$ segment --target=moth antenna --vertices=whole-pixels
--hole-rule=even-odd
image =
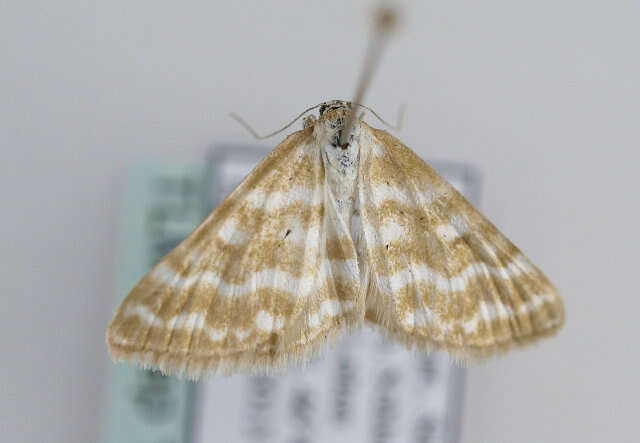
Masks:
[[[378,10],[375,19],[375,24],[373,32],[365,57],[364,65],[356,91],[356,93],[352,103],[359,104],[362,100],[379,62],[382,51],[387,40],[398,20],[398,15],[396,9],[389,7],[383,7]],[[342,146],[346,146],[355,121],[356,114],[354,106],[347,118],[344,129],[341,133],[339,143]]]
[[[372,109],[365,105],[357,104],[357,106],[364,108],[371,112],[382,124],[395,131],[401,130],[405,112],[406,110],[406,104],[402,104],[398,109],[396,124],[394,126],[385,120]],[[364,111],[360,117],[361,120],[364,113]]]
[[[271,133],[264,135],[260,135],[243,119],[235,113],[230,113],[230,116],[251,133],[256,139],[260,140],[268,138],[276,135],[282,132],[294,124],[302,117],[307,113],[319,107],[323,103],[310,107],[303,111],[296,117],[290,122],[283,127]]]

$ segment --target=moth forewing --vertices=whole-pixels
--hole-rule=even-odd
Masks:
[[[360,201],[366,255],[372,274],[374,293],[368,294],[367,301],[370,318],[385,328],[390,336],[409,345],[428,350],[445,349],[457,358],[465,360],[495,354],[553,333],[562,325],[564,317],[563,306],[555,288],[539,269],[443,178],[406,146],[385,131],[374,129],[362,124],[367,143],[361,140]]]
[[[309,127],[290,136],[260,163],[238,187],[205,220],[198,228],[151,270],[134,288],[118,308],[108,329],[107,344],[114,359],[132,361],[167,372],[187,375],[194,378],[218,370],[226,372],[245,369],[263,371],[286,365],[289,361],[309,357],[331,336],[348,324],[349,304],[344,302],[349,288],[358,281],[348,281],[348,272],[338,272],[331,260],[348,235],[327,236],[327,214],[325,172],[320,153],[312,138],[313,128]],[[335,258],[344,262],[352,257],[342,253]]]

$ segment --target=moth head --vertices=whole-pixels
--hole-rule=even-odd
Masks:
[[[347,101],[341,100],[333,100],[322,103],[319,108],[319,114],[321,118],[327,111],[338,110],[342,109],[349,110],[351,109],[351,103]]]
[[[319,117],[314,125],[314,136],[323,144],[328,144],[335,148],[346,149],[353,138],[353,133],[355,132],[357,125],[353,125],[348,143],[342,147],[340,144],[340,139],[350,113],[352,112],[352,106],[350,102],[339,100],[333,100],[321,104],[319,110]]]

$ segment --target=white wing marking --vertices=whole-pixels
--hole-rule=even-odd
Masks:
[[[381,283],[385,285],[395,292],[404,287],[410,282],[421,282],[434,284],[439,291],[447,292],[451,289],[462,291],[466,289],[469,279],[479,275],[488,276],[489,274],[503,278],[512,278],[533,270],[526,260],[522,255],[518,255],[506,267],[494,267],[481,262],[472,263],[455,276],[451,278],[446,277],[424,264],[412,264],[390,276],[379,276]]]
[[[167,265],[163,263],[151,272],[151,277],[156,281],[182,288],[188,288],[194,284],[207,284],[215,287],[218,295],[224,297],[239,297],[260,289],[271,288],[286,291],[303,296],[307,295],[313,288],[316,279],[316,275],[308,275],[298,278],[286,272],[274,269],[266,269],[251,275],[243,284],[231,284],[226,282],[218,275],[211,271],[205,271],[197,275],[186,277],[182,277]],[[345,260],[326,260],[326,266],[332,266],[333,271],[344,270],[344,275],[337,275],[346,278],[352,277],[352,269],[357,266],[357,260],[353,259]]]

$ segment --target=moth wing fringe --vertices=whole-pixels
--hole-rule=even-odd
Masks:
[[[297,364],[303,366],[323,353],[327,347],[332,348],[347,333],[360,329],[361,323],[354,317],[345,316],[339,321],[339,325],[333,327],[306,343],[292,346],[288,349],[274,353],[265,353],[261,355],[251,350],[243,351],[227,355],[189,355],[152,350],[141,350],[107,341],[108,348],[114,362],[126,362],[136,364],[145,369],[157,370],[166,375],[172,375],[194,381],[208,378],[217,374],[228,376],[237,373],[255,375],[270,375],[279,374],[290,365]]]

